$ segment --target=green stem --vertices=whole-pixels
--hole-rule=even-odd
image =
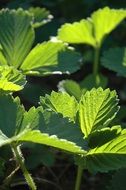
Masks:
[[[76,182],[75,186],[75,190],[80,190],[81,182],[83,172],[83,168],[80,166],[78,166],[77,173]]]
[[[100,49],[100,48],[98,45],[95,49],[94,59],[93,70],[93,74],[95,78],[95,82],[96,86],[98,85],[97,82],[98,75],[99,65]]]
[[[31,176],[25,166],[23,156],[22,158],[22,154],[19,146],[12,145],[12,149],[14,153],[15,157],[15,158],[21,169],[26,180],[28,185],[31,190],[37,190],[36,186]]]

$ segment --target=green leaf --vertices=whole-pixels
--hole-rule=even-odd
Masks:
[[[121,126],[117,125],[118,126],[112,126],[114,127],[110,128],[109,127],[98,130],[95,131],[91,133],[88,137],[88,144],[90,148],[94,148],[98,146],[101,146],[111,140],[115,138],[121,134],[122,130]]]
[[[0,131],[0,147],[9,143],[10,142],[8,137],[3,134],[1,130]]]
[[[67,151],[74,153],[85,153],[87,148],[87,143],[83,138],[83,136],[79,127],[74,124],[67,119],[62,117],[62,116],[50,111],[45,110],[44,112],[40,106],[39,109],[39,122],[38,129],[40,130],[33,130],[31,131],[32,128],[27,128],[26,132],[25,130],[16,137],[15,136],[15,141],[26,142],[32,142],[36,143],[50,146]]]
[[[0,12],[0,43],[2,46],[4,55],[9,65],[13,65],[17,68],[21,65],[24,59],[30,50],[34,40],[34,31],[31,25],[32,17],[29,12],[22,10],[24,9],[12,10],[6,9],[2,9]]]
[[[94,47],[100,46],[105,36],[108,34],[119,25],[121,21],[123,21],[126,17],[126,11],[121,9],[111,9],[108,7],[106,7],[102,9],[99,9],[92,14],[90,18],[84,19],[79,22],[75,22],[71,24],[65,24],[59,29],[58,33],[58,37],[59,39],[64,41],[65,42],[79,44],[83,43],[88,44]]]
[[[107,86],[107,82],[108,82],[107,78],[101,74],[97,76],[97,86],[96,84],[94,75],[91,74],[86,77],[80,82],[80,85],[76,82],[72,80],[64,80],[60,82],[59,81],[58,87],[59,91],[63,92],[67,92],[69,95],[73,96],[79,101],[81,97],[82,93],[84,93],[88,90],[90,90],[95,87],[100,87],[105,88]]]
[[[92,20],[94,28],[94,35],[97,43],[100,44],[101,44],[102,41],[104,37],[117,27],[120,23],[121,22],[126,18],[126,11],[122,9],[111,9],[108,7],[104,7],[106,8],[100,9],[98,10],[91,15]]]
[[[103,66],[109,69],[110,70],[114,71],[119,75],[125,77],[126,77],[126,48],[122,47],[124,48],[114,48],[110,49],[107,51],[105,51],[102,57],[101,61]]]
[[[52,95],[46,95],[45,97],[41,97],[40,101],[43,106],[63,115],[63,117],[67,117],[71,119],[70,120],[74,121],[76,117],[76,114],[78,110],[78,104],[75,98],[70,96],[70,95],[64,92],[65,93],[58,93],[53,91],[51,94]]]
[[[62,80],[64,81],[60,81],[58,85],[58,88],[60,92],[67,92],[70,96],[74,96],[77,100],[81,100],[80,99],[82,92],[80,87],[78,83],[72,80]]]
[[[16,135],[17,132],[19,127],[20,127],[23,116],[24,110],[23,106],[20,105],[20,101],[19,98],[15,98],[15,99],[10,95],[5,95],[0,94],[0,129],[4,135],[8,136],[6,137],[11,137],[15,135]]]
[[[44,84],[38,83],[33,83],[33,81],[28,81],[25,86],[25,87],[20,93],[23,99],[24,100],[33,105],[38,106],[38,101],[39,103],[40,96],[51,93],[51,89],[52,90],[50,86],[48,85],[50,84],[42,83]]]
[[[1,146],[12,143],[12,142],[17,141],[16,138],[19,135],[24,134],[24,132],[31,130],[38,127],[39,117],[38,113],[38,109],[32,108],[27,112],[26,112],[24,108],[20,103],[20,101],[18,97],[16,98],[14,98],[10,95],[0,94],[0,146]]]
[[[71,24],[67,23],[62,26],[58,31],[58,37],[59,39],[64,41],[65,42],[78,44],[85,43],[91,45],[95,47],[96,43],[93,35],[93,26],[91,20],[86,19],[88,20],[86,20],[84,19],[79,22],[75,22]]]
[[[36,7],[30,7],[28,11],[32,14],[33,18],[34,18],[32,26],[35,28],[39,27],[49,22],[50,22],[53,17],[50,13],[49,11],[44,8]]]
[[[15,99],[10,95],[0,95],[0,131],[1,129],[0,136],[0,146],[1,146],[13,143],[32,142],[40,144],[42,144],[54,147],[74,153],[81,153],[85,154],[85,150],[87,147],[86,141],[84,139],[79,127],[78,127],[71,122],[72,123],[55,113],[45,111],[45,113],[41,107],[40,107],[36,109],[34,107],[32,108],[27,112],[25,111],[23,107],[20,103],[19,98],[15,98]],[[6,116],[6,119],[2,119]],[[34,130],[36,129],[41,129],[39,130]]]
[[[113,139],[107,143],[101,146],[97,146],[96,148],[90,150],[87,155],[86,157],[86,161],[88,169],[92,171],[95,171],[106,172],[110,170],[118,169],[124,167],[126,167],[126,132],[125,130],[124,134],[119,135],[119,136],[114,139]]]
[[[92,88],[97,87],[95,88],[102,87],[104,89],[107,85],[108,80],[107,79],[106,77],[101,74],[96,76],[98,77],[97,78],[92,74],[90,74],[84,78],[85,79],[81,81],[80,84],[81,88],[83,88],[83,91],[91,90]],[[95,79],[96,81],[97,79],[97,85],[96,83]]]
[[[72,142],[81,147],[83,147],[83,149],[87,149],[87,143],[83,138],[83,134],[82,134],[80,129],[79,126],[78,126],[72,122],[69,121],[68,118],[63,118],[61,115],[54,112],[45,110],[43,112],[40,108],[40,113],[39,128],[41,131],[41,132],[49,134],[50,136],[55,135],[60,139],[64,139],[68,141]]]
[[[0,46],[0,65],[7,65],[7,61],[4,55],[3,54],[3,50],[1,44]]]
[[[53,42],[55,41],[49,41],[38,45],[34,48],[33,49],[26,58],[22,65],[21,66],[21,71],[22,69],[24,73],[30,75],[46,75],[53,74],[70,73],[74,72],[79,69],[80,65],[79,63],[80,59],[80,54],[76,52],[71,48],[67,46],[69,45],[62,43],[64,42],[59,41]]]
[[[80,148],[82,147],[75,146],[77,145],[73,143],[64,139],[60,139],[55,135],[49,136],[48,134],[44,133],[42,133],[38,130],[32,130],[34,131],[29,131],[25,133],[25,134],[18,138],[18,141],[23,142],[31,142],[36,143],[43,144],[57,148],[70,152],[75,153],[81,154],[80,153],[84,154],[86,152]]]
[[[23,106],[20,103],[20,101],[18,97],[16,98],[14,98],[10,95],[1,94],[0,97],[0,129],[7,137],[11,137],[21,132],[27,128],[28,129],[32,129],[37,128],[38,124],[38,109],[37,109],[33,107],[28,111],[25,111]],[[5,115],[6,115],[6,119],[3,119]]]
[[[4,66],[0,66],[0,90],[2,90],[8,92],[12,92],[22,90],[26,82],[26,80],[24,76],[21,72],[17,70],[12,67]]]
[[[90,91],[87,91],[82,97],[80,101],[79,110],[79,117],[81,129],[85,136],[86,138],[90,134],[95,130],[106,127],[112,120],[115,116],[119,108],[117,104],[118,104],[118,101],[117,96],[115,91],[111,91],[108,89],[104,90],[101,88],[95,89],[95,88]]]
[[[125,128],[125,124],[124,120],[125,122],[126,112],[126,106],[125,105],[121,105],[119,110],[117,114],[115,119],[112,121],[111,125],[114,125],[118,123],[121,125],[122,125],[123,128]]]
[[[30,154],[27,157],[25,161],[26,161],[26,165],[28,168],[29,169],[34,169],[40,165],[41,164],[45,165],[43,166],[47,166],[49,167],[54,166],[55,160],[55,156],[53,151],[50,151],[49,147],[43,146],[40,144],[34,144],[34,146],[32,145],[33,146],[29,149],[28,150]]]
[[[39,110],[37,108],[33,107],[31,107],[27,112],[26,110],[23,116],[21,127],[20,132],[24,131],[26,128],[27,126],[27,130],[28,129],[32,130],[36,128],[37,130],[39,123],[39,112],[38,114]]]

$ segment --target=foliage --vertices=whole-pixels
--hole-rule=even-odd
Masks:
[[[76,22],[72,24],[66,24],[61,27],[61,29],[59,29],[58,35],[59,39],[69,43],[85,43],[90,45],[94,47],[100,46],[105,36],[111,32],[126,16],[126,12],[123,10],[115,10],[107,7],[98,10],[92,14],[90,18],[84,19],[79,22]]]
[[[20,143],[27,142],[42,144],[55,147],[81,156],[81,158],[85,164],[85,167],[92,171],[106,171],[114,169],[120,168],[125,165],[125,153],[126,155],[125,144],[126,134],[125,130],[118,130],[118,127],[106,128],[106,127],[111,121],[115,116],[115,115],[118,110],[118,105],[117,107],[118,100],[115,91],[111,91],[108,89],[103,91],[100,87],[97,89],[92,89],[91,91],[87,91],[81,98],[77,107],[77,101],[72,97],[65,93],[57,93],[53,92],[49,97],[49,95],[41,99],[42,105],[46,105],[47,109],[44,108],[44,110],[40,107],[36,108],[32,107],[29,111],[25,111],[24,107],[20,103],[19,98],[14,98],[10,95],[1,95],[0,100],[1,101],[0,114],[1,118],[6,114],[6,120],[2,121],[1,119],[1,124],[0,146],[4,146],[10,144],[14,148],[20,144]],[[75,123],[71,122],[56,113],[62,113],[63,116],[69,118],[73,120],[77,112],[79,110],[80,125],[77,119]],[[90,144],[93,133],[93,138],[101,133],[101,134],[97,140],[96,147],[90,149]],[[57,104],[58,98],[63,101],[64,106]],[[106,136],[107,138],[105,143],[102,138]],[[99,102],[98,100],[96,104],[97,97],[99,97]],[[113,130],[117,132],[112,134]],[[68,109],[70,112],[66,113]],[[54,114],[51,110],[55,111]],[[60,122],[60,128],[58,127]],[[5,129],[4,126],[8,126]],[[99,140],[101,141],[99,146]],[[111,135],[111,138],[108,136]]]
[[[35,29],[33,28],[39,27],[50,21],[51,17],[49,12],[45,9],[37,8],[31,8],[27,11],[20,8],[16,10],[2,9],[0,12],[0,45],[1,43],[0,60],[1,65],[7,65],[19,70],[24,75],[35,75],[40,76],[59,73],[69,73],[74,72],[79,69],[80,65],[79,60],[80,62],[80,54],[75,52],[73,48],[70,47],[66,44],[60,41],[56,41],[54,40],[42,43],[37,45],[31,50],[34,42],[35,36]],[[22,82],[23,84],[23,79]]]
[[[24,85],[25,85],[26,81],[25,77],[21,72],[16,69],[12,67],[11,67],[4,65],[6,66],[0,66],[0,90],[8,92],[17,91],[22,90]]]
[[[0,10],[0,146],[1,150],[0,159],[0,174],[1,184],[0,189],[8,189],[17,170],[20,168],[30,189],[36,190],[36,179],[27,171],[26,165],[30,169],[35,169],[40,163],[48,167],[54,165],[56,156],[61,157],[60,151],[71,154],[75,159],[75,163],[78,167],[75,185],[75,190],[81,189],[80,187],[83,170],[87,170],[95,175],[97,172],[108,173],[112,176],[106,189],[123,189],[119,183],[120,179],[125,184],[124,180],[126,163],[126,136],[125,103],[126,99],[125,92],[125,85],[122,78],[114,77],[113,73],[109,72],[104,67],[115,72],[120,76],[126,77],[125,64],[125,55],[124,32],[119,30],[125,29],[126,9],[117,9],[116,4],[113,9],[113,4],[109,2],[111,8],[104,6],[104,1],[97,4],[97,1],[65,1],[56,0],[52,2],[48,1],[39,2],[34,0],[20,1],[13,1],[6,4],[13,9],[4,8]],[[76,9],[81,10],[83,6],[85,7],[83,13],[71,13]],[[114,38],[118,39],[123,36],[120,47]],[[12,93],[22,90],[27,82],[27,85],[24,90],[17,94],[12,95]],[[56,37],[56,28],[64,22],[67,22],[59,28]],[[49,24],[53,17],[49,10],[54,12],[54,21]],[[14,165],[8,167],[7,163],[13,161]],[[94,10],[91,5],[102,8]],[[115,90],[109,89],[117,89],[119,94],[119,100]],[[125,104],[120,108],[118,104],[120,98],[120,104]],[[59,92],[55,92],[57,83]],[[38,107],[38,99],[41,94],[40,101]],[[44,4],[48,9],[42,8]],[[110,170],[118,170],[111,173]],[[110,47],[109,51],[107,48],[108,44]],[[90,13],[91,17],[87,17]],[[46,88],[50,85],[50,89]],[[56,175],[51,171],[52,175]],[[51,36],[49,41],[48,36]],[[67,6],[72,4],[74,6]],[[73,45],[72,48],[69,44]],[[55,34],[52,38],[53,33]]]
[[[53,41],[43,42],[42,44],[38,45],[34,48],[32,50],[26,58],[20,68],[25,74],[32,75],[46,75],[58,73],[63,73],[68,72],[66,73],[73,72],[74,72],[79,69],[79,61],[80,57],[79,53],[73,52],[75,51],[66,45],[68,44],[65,44],[60,41],[56,41],[56,42],[52,40]],[[70,62],[71,60],[72,64],[71,66]],[[48,52],[48,54],[45,53]]]
[[[125,67],[126,63],[125,52],[125,48],[114,48],[110,49],[108,51],[104,52],[103,56],[101,60],[103,66],[111,70],[116,72],[118,75],[126,77],[126,69]]]
[[[97,143],[95,148],[91,149],[87,145],[87,151],[86,155],[82,156],[83,161],[86,165],[85,167],[92,171],[104,171],[104,172],[112,169],[116,169],[125,165],[125,129],[123,132],[123,130],[118,133],[117,134],[117,138],[114,134],[112,139],[108,139],[109,134],[114,131],[118,131],[119,127],[115,128],[114,126],[111,130],[111,128],[106,128],[115,116],[118,110],[118,105],[117,107],[118,100],[115,91],[111,91],[108,89],[104,90],[100,88],[96,89],[92,89],[91,91],[87,91],[81,98],[79,103],[78,104],[79,108],[79,112],[80,128],[84,136],[84,138],[88,143],[88,139],[90,142],[93,134],[93,136],[101,133],[100,139],[98,139],[102,142],[104,135],[107,139],[105,143],[104,141],[103,144],[99,145],[99,141],[97,139]],[[48,106],[52,111],[57,105],[57,93],[53,93],[49,96],[46,96],[46,101],[42,101],[41,101],[43,106],[44,103],[46,106],[48,101]],[[67,108],[68,101],[66,98],[66,103],[64,97],[68,97],[66,93],[59,93],[60,100],[64,100],[63,105],[65,105],[60,107],[60,111],[59,109],[55,109],[56,112],[61,113],[65,116],[66,116],[66,112]],[[71,101],[69,100],[69,105],[72,109],[73,107],[74,106],[70,103]],[[64,110],[64,106],[66,109],[66,110]],[[71,99],[72,101],[72,96]],[[104,129],[104,134],[103,132]]]

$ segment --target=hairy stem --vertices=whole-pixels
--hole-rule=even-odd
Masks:
[[[23,159],[22,154],[19,146],[12,145],[12,149],[14,153],[15,157],[15,158],[21,169],[26,180],[28,185],[31,190],[37,190],[36,186],[30,174],[26,168],[24,162],[24,157]]]
[[[75,186],[75,190],[80,190],[81,182],[83,172],[83,168],[80,166],[78,166],[77,173],[76,181]]]
[[[99,63],[100,52],[100,48],[98,45],[95,49],[94,59],[93,70],[93,74],[95,78],[95,83],[97,87],[98,84],[98,79],[97,81],[98,77]]]

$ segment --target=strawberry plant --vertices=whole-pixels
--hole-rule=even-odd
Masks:
[[[125,118],[125,108],[118,105],[119,99],[115,90],[105,89],[108,84],[107,78],[101,72],[101,66],[109,69],[124,77],[126,76],[125,65],[125,47],[117,47],[106,50],[100,57],[105,38],[126,18],[126,11],[122,9],[113,9],[106,7],[93,12],[87,19],[83,19],[79,22],[75,22],[71,24],[67,23],[62,25],[58,32],[57,37],[51,37],[50,40],[37,44],[35,41],[36,29],[51,21],[52,17],[49,11],[44,8],[36,7],[31,7],[26,10],[21,8],[15,9],[4,9],[0,10],[0,149],[7,147],[13,156],[14,164],[14,168],[5,178],[2,182],[0,187],[2,190],[10,188],[11,181],[16,172],[21,169],[29,189],[36,190],[38,187],[35,177],[31,175],[28,170],[27,165],[23,151],[23,147],[28,145],[32,147],[33,143],[43,146],[51,147],[72,155],[77,166],[77,176],[75,180],[75,190],[80,190],[83,171],[88,170],[91,174],[104,173],[115,170],[120,170],[111,178],[109,188],[116,190],[117,185],[114,184],[118,177],[123,179],[126,165],[126,134],[125,123],[121,123],[121,119]],[[92,47],[93,53],[92,73],[86,76],[79,84],[72,80],[66,80],[62,81],[58,84],[59,92],[52,91],[50,95],[41,96],[39,106],[28,108],[24,105],[18,96],[12,93],[23,89],[27,81],[28,76],[43,77],[56,74],[67,74],[74,73],[80,69],[83,61],[82,55],[68,44],[78,45],[79,44],[86,44]],[[4,155],[0,155],[0,175],[4,175],[5,166],[4,161]],[[43,150],[37,148],[32,152],[31,159],[36,155],[45,154]],[[30,5],[32,1],[27,1],[26,5]],[[38,157],[38,162],[41,160]]]
[[[58,36],[57,34],[58,39],[71,44],[86,44],[91,46],[94,50],[92,69],[92,74],[90,74],[84,78],[84,80],[80,82],[80,86],[85,90],[90,89],[95,86],[96,87],[101,86],[105,88],[107,84],[107,79],[100,71],[100,52],[103,44],[108,35],[126,18],[126,11],[122,9],[111,9],[108,7],[106,7],[102,9],[99,9],[93,13],[87,19],[83,19],[79,22],[70,23],[66,23],[63,25],[61,27],[58,31]],[[123,72],[122,59],[126,60],[125,59],[124,48],[120,49],[114,49],[116,50],[113,49],[105,53],[101,61],[103,66],[112,70],[120,72]],[[59,89],[63,90],[63,89],[69,92],[69,86],[73,86],[73,90],[69,93],[75,93],[73,94],[74,96],[77,92],[76,88],[80,88],[76,82],[67,80],[69,81],[64,81],[59,84]],[[124,74],[121,75],[124,76]]]
[[[37,45],[31,50],[34,42],[35,36],[35,28],[43,25],[51,19],[52,17],[46,9],[36,8],[31,8],[27,11],[20,9],[15,10],[3,9],[0,12],[0,45],[1,43],[0,60],[1,66],[4,69],[1,69],[1,75],[3,75],[2,70],[14,70],[19,78],[17,77],[16,81],[20,83],[22,77],[22,85],[18,87],[20,89],[25,84],[24,79],[26,75],[30,75],[41,76],[59,73],[59,74],[64,73],[74,72],[79,69],[80,65],[79,63],[80,59],[80,54],[74,51],[74,49],[70,47],[65,43],[54,39],[42,43]],[[15,82],[10,79],[7,79],[7,82],[11,83],[16,85]],[[17,91],[17,88],[12,91]]]
[[[126,163],[126,148],[125,150],[126,133],[125,129],[122,129],[120,125],[111,126],[111,122],[114,118],[119,109],[117,96],[115,91],[110,91],[109,89],[103,90],[101,87],[87,92],[83,94],[78,104],[75,98],[70,96],[66,93],[60,93],[52,92],[50,96],[41,97],[41,106],[37,108],[32,107],[29,111],[25,111],[24,107],[20,103],[19,97],[14,98],[10,95],[1,95],[0,100],[1,107],[0,108],[0,113],[1,119],[6,113],[6,120],[1,120],[0,124],[1,128],[0,142],[0,146],[9,145],[14,155],[15,160],[21,169],[30,188],[34,190],[36,186],[31,176],[26,169],[24,159],[21,150],[22,143],[26,142],[43,144],[63,150],[73,154],[78,165],[78,171],[75,188],[76,190],[80,189],[81,178],[83,169],[87,169],[92,172],[104,172],[125,167]],[[62,104],[58,104],[60,99]],[[7,177],[6,186],[9,179]]]

